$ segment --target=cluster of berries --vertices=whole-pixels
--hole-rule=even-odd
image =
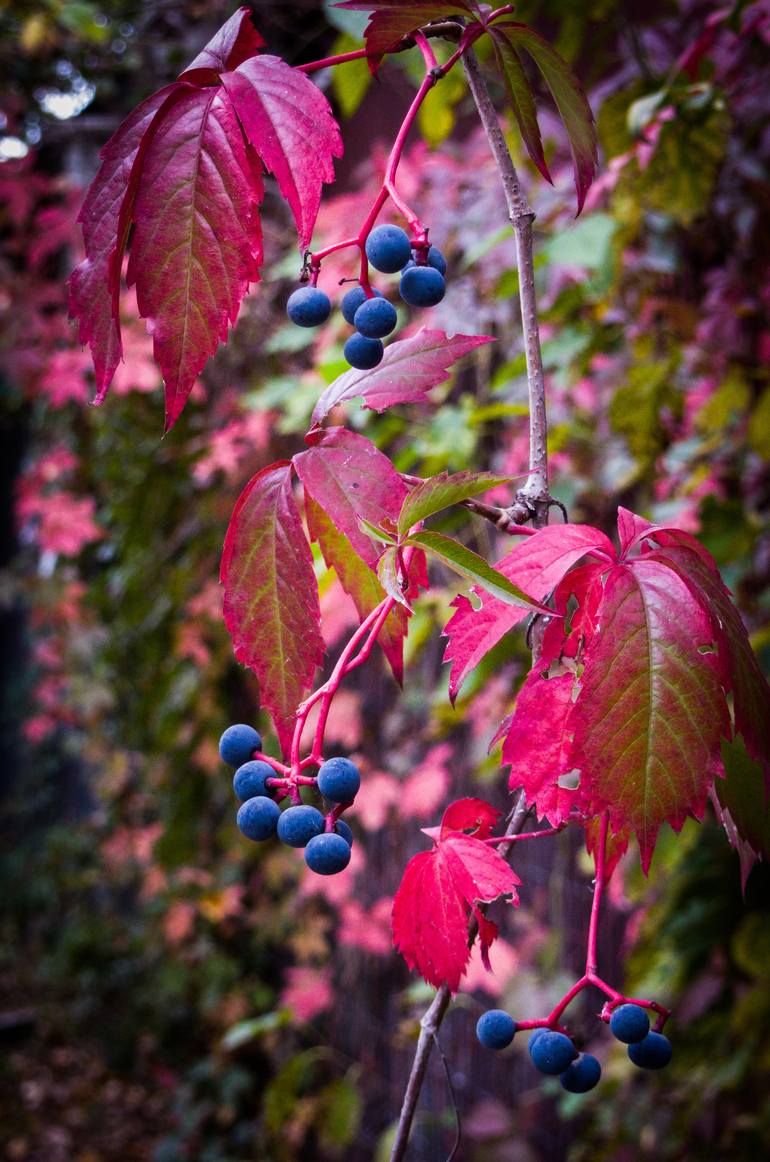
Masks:
[[[275,835],[288,846],[304,849],[304,858],[308,867],[317,874],[332,875],[344,870],[350,861],[353,834],[347,823],[331,814],[327,816],[313,806],[299,804],[281,810],[275,798],[286,798],[287,785],[267,762],[251,757],[262,748],[261,735],[249,725],[237,724],[227,728],[220,739],[219,752],[223,761],[236,769],[233,781],[234,791],[241,804],[237,816],[237,826],[246,837],[255,841],[267,840]],[[320,765],[316,781],[319,791],[328,802],[337,805],[350,805],[360,787],[360,774],[354,762],[342,757],[334,757]]]
[[[542,1073],[559,1077],[564,1089],[572,1093],[584,1093],[594,1088],[601,1077],[601,1066],[596,1057],[587,1053],[578,1053],[571,1039],[565,1033],[542,1027],[535,1029],[530,1039],[528,1049],[534,1065]],[[672,1048],[668,1039],[662,1034],[650,1030],[649,1019],[644,1009],[637,1004],[625,1003],[615,1009],[610,1018],[610,1029],[616,1039],[628,1045],[628,1055],[631,1061],[640,1068],[656,1070],[665,1067],[671,1060]],[[512,1042],[518,1025],[505,1010],[493,1009],[484,1013],[477,1023],[476,1032],[478,1040],[484,1047],[499,1050],[506,1048]]]
[[[380,225],[373,230],[365,242],[366,257],[373,268],[384,273],[401,272],[399,291],[401,299],[410,306],[428,307],[438,304],[445,295],[446,260],[436,246],[415,246],[413,255],[412,244],[405,230],[393,225]],[[394,330],[397,322],[396,308],[375,289],[370,296],[360,284],[346,293],[342,300],[341,309],[345,320],[357,329],[344,345],[344,357],[351,366],[360,370],[370,370],[381,362],[384,351],[382,340]],[[327,294],[316,286],[304,286],[292,293],[287,302],[287,315],[298,326],[311,327],[324,323],[329,317],[332,305]]]

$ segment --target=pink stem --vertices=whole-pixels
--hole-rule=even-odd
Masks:
[[[606,811],[602,817],[599,842],[596,858],[596,871],[594,897],[592,903],[588,934],[586,964],[586,975],[595,975],[597,971],[597,942],[599,909],[605,885],[606,844],[609,822],[609,817]]]
[[[514,835],[505,835],[497,837],[491,837],[481,841],[490,845],[511,843],[522,840],[553,836],[557,834],[566,828],[567,825],[565,821],[558,826],[547,830],[525,833],[521,833]]]
[[[370,52],[367,49],[363,48],[338,55],[320,59],[319,60],[296,66],[297,70],[305,73],[309,73],[353,61],[377,55]]]

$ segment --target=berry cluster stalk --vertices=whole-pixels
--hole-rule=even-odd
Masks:
[[[525,343],[530,419],[530,467],[532,474],[515,499],[521,523],[530,518],[536,529],[547,526],[549,508],[546,403],[534,277],[532,225],[535,216],[523,192],[509,151],[505,143],[489,93],[475,57],[469,50],[461,56],[471,93],[487,136],[504,192],[508,212],[516,237],[522,323]],[[403,1101],[389,1162],[403,1162],[420,1093],[432,1048],[437,1042],[438,1032],[451,1002],[451,991],[442,984],[420,1022],[420,1033]],[[529,816],[524,794],[520,792],[515,804],[505,833],[512,847],[513,840],[523,829]],[[469,927],[469,942],[474,942],[477,932],[477,921],[472,917]],[[537,634],[533,639],[533,660],[537,659],[540,638]],[[503,843],[500,854],[506,855],[510,848]]]

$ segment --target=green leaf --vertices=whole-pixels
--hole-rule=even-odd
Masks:
[[[589,270],[600,269],[607,260],[617,223],[611,215],[597,212],[591,214],[570,229],[557,234],[547,242],[542,251],[552,265],[563,266],[578,266]]]
[[[474,473],[466,471],[451,475],[444,473],[423,481],[412,490],[405,499],[398,520],[398,534],[404,537],[412,526],[441,510],[487,491],[502,484],[509,484],[515,477],[496,475],[488,472]]]
[[[359,514],[357,518],[358,523],[363,531],[371,538],[379,542],[389,545],[396,545],[396,539],[379,526],[371,523]]]
[[[552,617],[556,616],[553,610],[537,602],[490,565],[480,556],[453,539],[434,532],[419,532],[408,536],[403,544],[420,547],[464,578],[477,585],[507,604],[521,606]]]
[[[292,1020],[291,1014],[286,1008],[266,1013],[256,1018],[242,1020],[231,1026],[225,1033],[222,1039],[222,1047],[227,1050],[235,1050],[264,1034],[291,1024]]]
[[[322,1111],[318,1127],[319,1139],[324,1151],[335,1152],[340,1148],[349,1146],[355,1138],[359,1127],[362,1111],[362,1103],[358,1088],[348,1076],[331,1082],[318,1096]]]
[[[337,103],[344,117],[349,119],[359,107],[370,85],[372,77],[366,57],[338,65],[332,71],[332,90]],[[361,48],[361,41],[343,33],[337,39],[332,47],[330,55],[341,55]]]
[[[597,161],[597,149],[596,130],[592,112],[580,85],[567,63],[553,47],[531,28],[519,23],[505,20],[493,24],[496,46],[504,36],[514,51],[524,49],[534,61],[550,90],[558,109],[566,131],[572,155],[579,213],[595,173]]]

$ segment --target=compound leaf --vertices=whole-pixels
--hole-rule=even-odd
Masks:
[[[480,556],[453,539],[432,531],[412,533],[403,543],[420,547],[461,576],[490,593],[502,603],[520,606],[527,610],[553,615],[553,611],[532,598],[500,572],[491,566]]]
[[[339,129],[324,94],[301,72],[274,56],[263,54],[244,60],[234,71],[223,74],[221,80],[231,99],[248,140],[265,165],[275,176],[282,194],[289,204],[296,222],[300,248],[304,249],[310,242],[320,203],[322,184],[334,180],[333,159],[342,156],[342,142]]]
[[[380,412],[397,404],[426,402],[428,390],[449,379],[449,368],[463,356],[482,344],[493,341],[490,337],[457,335],[450,338],[442,331],[422,328],[415,336],[388,344],[381,363],[371,371],[352,370],[343,374],[327,387],[319,399],[312,416],[313,423],[318,425],[335,405],[357,397],[363,398],[363,407]]]
[[[643,868],[648,869],[659,827],[666,821],[678,832],[688,816],[701,817],[714,775],[720,771],[720,738],[728,727],[726,702],[711,652],[713,637],[710,621],[683,581],[665,564],[642,557],[631,565],[616,565],[608,574],[598,618],[600,630],[588,645],[580,693],[570,718],[574,736],[570,765],[580,769],[580,792],[594,814],[607,809],[613,831],[629,825],[638,835]]]
[[[165,379],[167,431],[177,419],[200,371],[234,321],[250,281],[258,279],[261,249],[258,207],[261,196],[235,114],[226,95],[218,87],[186,88],[179,95],[172,115],[157,122],[145,155],[133,213],[135,228],[127,274],[128,285],[136,284],[137,305],[153,336],[154,353]]]
[[[539,602],[545,598],[574,564],[586,554],[593,553],[608,561],[615,560],[614,547],[604,534],[590,526],[566,524],[547,527],[528,537],[497,563],[496,569]],[[483,596],[481,608],[475,609],[467,597],[460,595],[452,603],[455,610],[443,633],[449,638],[443,661],[452,663],[449,686],[450,698],[454,701],[464,680],[470,672],[499,641],[526,616],[526,609],[508,605],[494,597]]]
[[[252,478],[237,501],[226,535],[221,566],[221,580],[225,588],[224,603],[225,622],[233,640],[235,657],[258,675],[261,702],[272,715],[282,748],[286,751],[292,736],[296,709],[310,687],[316,668],[323,660],[324,644],[320,630],[320,609],[312,556],[293,497],[291,463],[285,460],[268,466]]]
[[[522,48],[532,58],[551,92],[566,130],[572,156],[579,214],[596,171],[597,159],[597,138],[593,115],[582,88],[566,62],[552,46],[530,27],[513,21],[501,20],[493,23],[495,46],[500,56],[502,42],[506,40],[515,54]],[[505,54],[503,75],[507,82],[509,93],[513,91],[518,103],[513,106],[517,119],[522,116],[527,133],[522,135],[529,150],[531,139],[536,152],[530,151],[534,161],[541,169],[542,150],[537,151],[537,141],[533,139],[532,114],[523,102],[520,77],[515,85],[513,74],[509,71],[510,55]]]

